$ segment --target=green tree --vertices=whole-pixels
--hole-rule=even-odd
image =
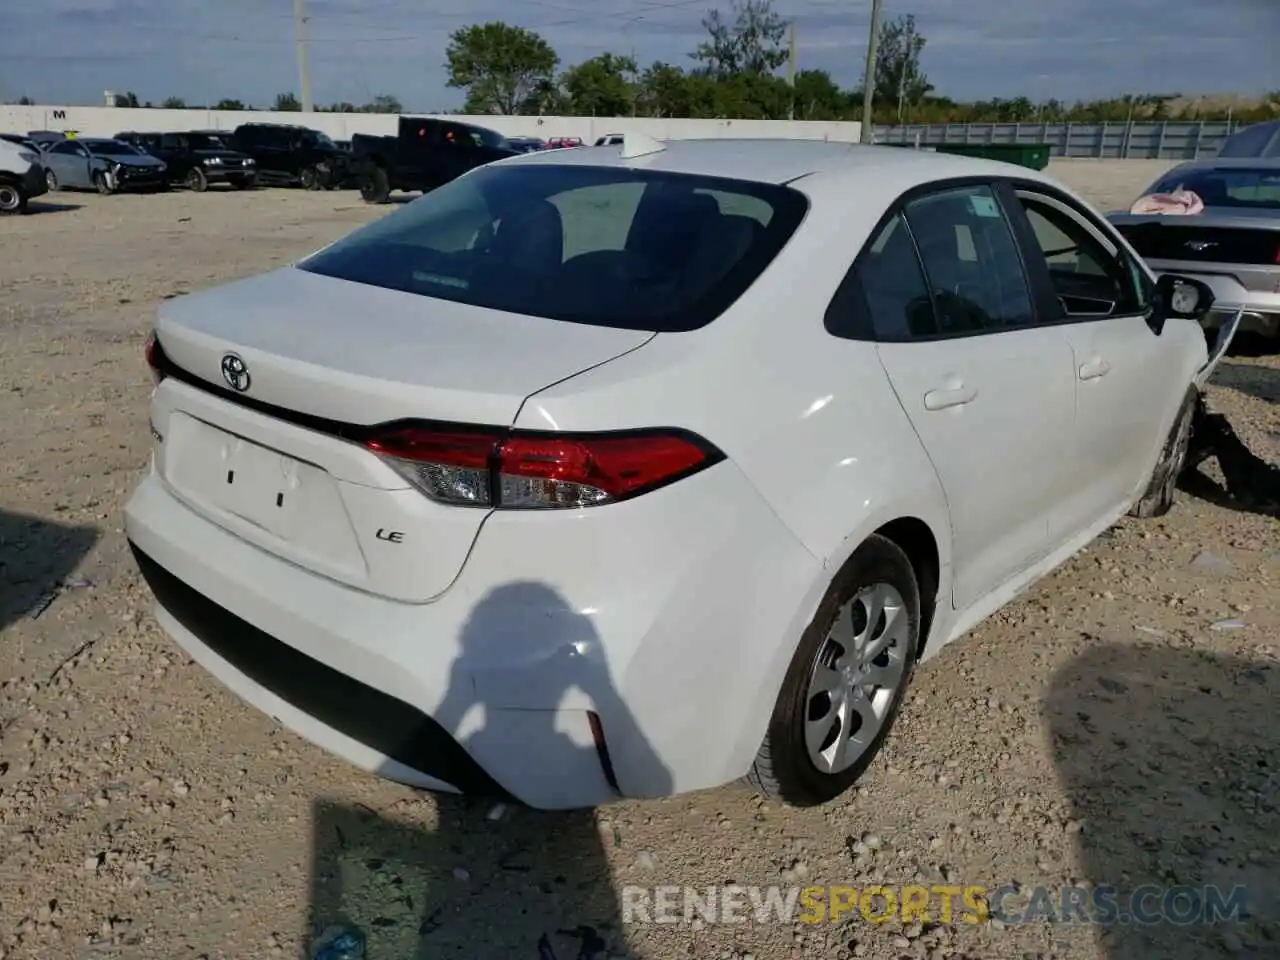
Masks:
[[[275,99],[271,110],[279,112],[301,112],[301,104],[296,95],[290,92],[278,94]]]
[[[844,116],[852,102],[850,95],[842,90],[826,70],[801,70],[795,75],[794,88],[794,109],[796,119],[809,120],[836,120]]]
[[[770,74],[788,60],[785,39],[789,23],[772,9],[772,0],[731,0],[732,22],[717,9],[711,9],[701,22],[709,36],[689,56],[701,64],[701,71],[720,79],[743,73]]]
[[[608,117],[629,115],[638,111],[637,94],[637,68],[634,58],[606,52],[576,65],[567,70],[561,79],[561,84],[573,115]]]
[[[878,41],[874,99],[877,104],[896,106],[900,123],[906,107],[918,104],[934,89],[920,68],[920,57],[927,41],[916,29],[914,15],[906,14],[893,21],[884,23],[881,27]]]
[[[494,21],[462,28],[452,33],[446,53],[449,87],[467,89],[466,108],[469,112],[511,115],[529,108],[543,84],[552,83],[559,58],[553,48],[538,34],[524,28]]]
[[[131,91],[127,91],[126,93],[116,98],[116,106],[125,108],[137,108],[141,106],[137,94]]]
[[[656,60],[639,77],[637,95],[637,112],[645,116],[660,117],[693,116],[689,111],[689,77],[677,67]]]
[[[223,111],[242,111],[247,109],[245,104],[241,101],[237,99],[229,99],[225,98],[217,101],[211,109]]]
[[[172,96],[162,101],[161,108],[175,110],[182,109],[186,109],[187,105],[184,99],[180,97]]]
[[[363,112],[386,114],[400,114],[404,112],[402,104],[395,96],[387,94],[381,94],[374,97],[373,101],[361,108]]]

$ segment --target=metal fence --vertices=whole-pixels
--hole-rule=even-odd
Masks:
[[[1230,121],[1137,121],[1106,123],[997,123],[910,125],[876,125],[875,140],[879,143],[903,143],[924,146],[943,144],[1018,144],[1049,143],[1053,157],[1065,157],[1186,160],[1215,155],[1226,137],[1244,125]]]

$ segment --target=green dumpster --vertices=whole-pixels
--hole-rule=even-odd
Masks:
[[[938,153],[978,157],[1014,164],[1036,170],[1043,170],[1048,166],[1050,155],[1050,145],[1046,143],[1031,143],[1027,144],[938,144],[935,148]]]

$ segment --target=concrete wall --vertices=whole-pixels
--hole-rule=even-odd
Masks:
[[[394,115],[314,113],[310,114],[249,111],[180,110],[70,106],[0,106],[0,131],[22,133],[36,130],[75,131],[84,136],[110,136],[124,130],[170,132],[198,129],[231,129],[244,122],[301,123],[324,132],[336,140],[348,140],[354,133],[387,134],[395,132],[397,119]],[[589,144],[602,135],[633,130],[661,139],[720,138],[797,138],[857,142],[861,124],[844,122],[554,117],[507,117],[485,116],[452,118],[485,126],[508,136],[579,137]]]

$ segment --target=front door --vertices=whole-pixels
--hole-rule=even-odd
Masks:
[[[936,470],[948,501],[953,537],[953,598],[956,609],[965,609],[1048,554],[1073,450],[1075,395],[1072,351],[1059,328],[1040,324],[1016,242],[991,186],[967,184],[913,199],[873,242],[859,267],[861,283],[876,331],[878,354],[899,399]]]
[[[1004,195],[1020,209],[1030,229],[1022,232],[1033,282],[1043,277],[1053,292],[1046,309],[1055,309],[1062,332],[1072,347],[1077,385],[1077,451],[1071,462],[1073,529],[1065,533],[1075,533],[1125,509],[1144,488],[1189,384],[1178,380],[1187,344],[1173,324],[1158,336],[1147,322],[1147,289],[1140,269],[1087,213],[1067,197],[1019,184]]]

